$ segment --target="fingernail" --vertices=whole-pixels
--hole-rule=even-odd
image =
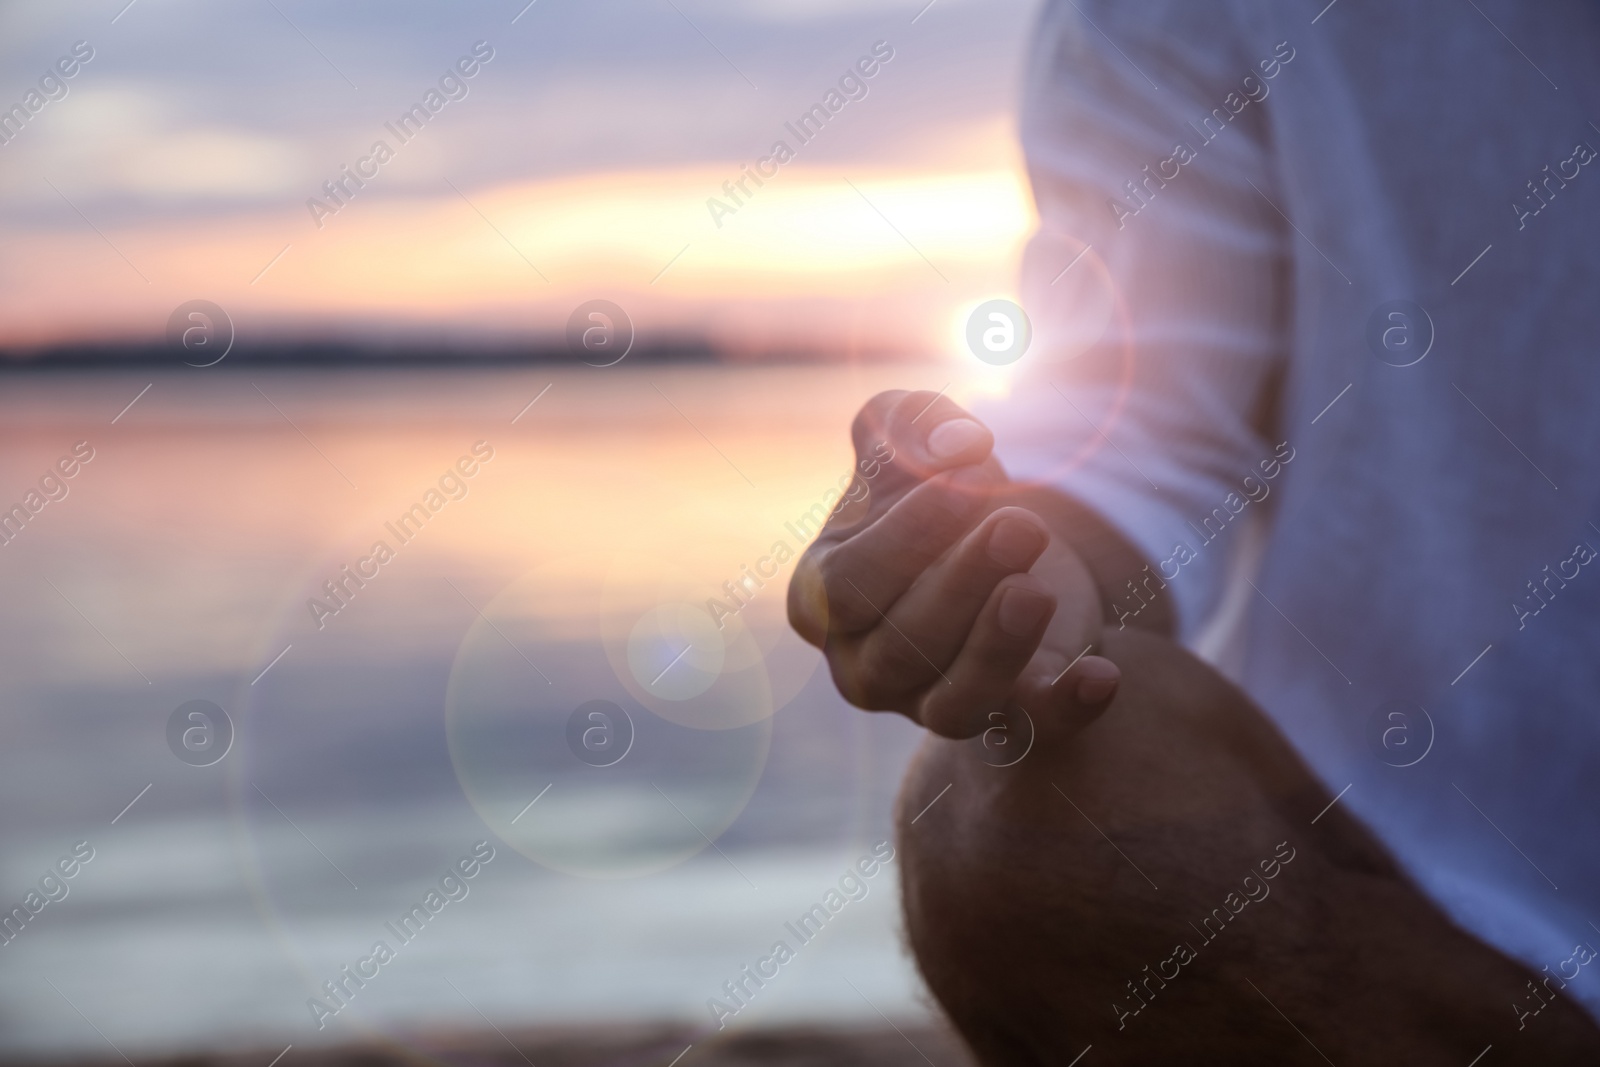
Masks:
[[[971,419],[955,418],[939,424],[928,434],[927,449],[932,458],[939,460],[947,460],[965,452],[977,445],[988,441],[989,433],[982,425]]]
[[[1010,636],[1021,638],[1033,635],[1053,605],[1051,599],[1030,589],[1014,587],[1006,590],[1002,596],[998,611],[998,623],[1001,630]]]
[[[987,553],[990,559],[1004,567],[1016,570],[1030,566],[1045,546],[1047,535],[1034,524],[1018,519],[1006,519],[997,524],[990,535],[987,546]]]
[[[1089,675],[1079,681],[1077,689],[1077,698],[1079,702],[1088,705],[1098,705],[1108,700],[1117,688],[1119,682],[1118,678]]]

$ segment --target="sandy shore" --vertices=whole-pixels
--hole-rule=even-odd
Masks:
[[[423,1033],[407,1044],[372,1044],[324,1049],[292,1048],[276,1067],[384,1067],[394,1065],[455,1064],[477,1067],[747,1067],[869,1067],[973,1067],[973,1061],[950,1030],[926,1027],[825,1028],[803,1027],[750,1030],[709,1037],[675,1028],[620,1025],[604,1031],[593,1029],[495,1033]],[[137,1067],[265,1067],[282,1048],[213,1055],[195,1054],[163,1058],[136,1055]],[[18,1067],[58,1067],[63,1063],[125,1067],[127,1062],[107,1049],[106,1057],[59,1059],[3,1059],[4,1063]]]

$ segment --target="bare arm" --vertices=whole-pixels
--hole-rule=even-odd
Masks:
[[[990,766],[975,743],[928,738],[905,784],[898,815],[906,927],[927,982],[985,1064],[1065,1064],[1091,1043],[1096,1063],[1355,1064],[1465,1065],[1492,1043],[1496,1063],[1600,1063],[1600,1030],[1559,988],[1461,930],[1411,884],[1372,835],[1319,785],[1267,718],[1216,672],[1168,640],[1132,628],[1106,632],[1102,650],[1122,667],[1125,681],[1108,709],[1075,732],[1042,730],[1031,753],[1013,767]]]
[[[790,617],[801,634],[824,649],[840,692],[861,707],[899,711],[932,731],[901,793],[900,820],[907,930],[929,984],[984,1063],[1006,1066],[1068,1063],[1089,1043],[1110,1062],[1342,1063],[1346,1062],[1465,1063],[1490,1043],[1516,1063],[1593,1062],[1600,1037],[1589,1018],[1522,967],[1459,929],[1409,883],[1375,839],[1329,797],[1264,715],[1218,674],[1170,641],[1171,612],[1159,597],[1128,626],[1108,625],[1106,604],[1146,563],[1101,517],[1055,491],[1011,484],[990,454],[992,437],[951,402],[925,393],[874,397],[853,427],[858,455],[894,455],[865,498],[839,512],[801,561],[790,589]],[[1031,751],[1015,766],[994,767],[974,739],[997,711],[1025,707],[1035,728]]]

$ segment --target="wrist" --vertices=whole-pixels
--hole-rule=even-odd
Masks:
[[[1026,507],[1038,514],[1051,530],[1052,536],[1075,554],[1091,578],[1102,621],[1109,630],[1137,628],[1168,637],[1176,635],[1176,608],[1172,589],[1156,567],[1147,563],[1141,552],[1095,510],[1051,487],[1018,485],[1012,488],[1005,503]]]

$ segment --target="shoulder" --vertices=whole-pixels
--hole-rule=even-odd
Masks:
[[[1146,61],[1162,69],[1170,78],[1176,70],[1203,80],[1233,77],[1237,66],[1252,64],[1264,44],[1281,36],[1280,10],[1263,7],[1257,0],[1150,0],[1134,4],[1122,0],[1047,0],[1041,11],[1033,43],[1032,66],[1035,71],[1054,69],[1062,73],[1080,72],[1098,62],[1119,60],[1124,67]]]

